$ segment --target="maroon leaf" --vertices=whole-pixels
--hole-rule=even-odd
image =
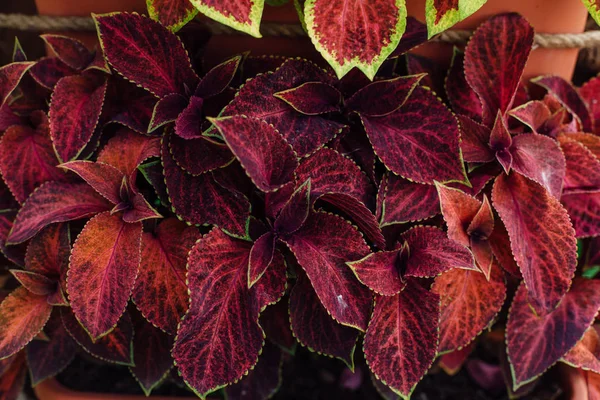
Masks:
[[[169,94],[159,100],[154,106],[151,119],[148,128],[148,132],[152,132],[160,127],[176,120],[181,113],[189,104],[187,99],[184,95],[176,94]]]
[[[152,138],[138,134],[128,129],[121,129],[116,132],[114,137],[110,139],[97,156],[97,161],[108,164],[120,171],[132,182],[135,182],[135,175],[138,166],[147,159],[151,157],[156,157],[160,155],[160,138]]]
[[[448,108],[429,91],[421,87],[417,87],[404,105],[394,112],[383,117],[369,117],[361,114],[363,124],[375,151],[384,164],[394,173],[414,181],[422,183],[431,183],[435,180],[440,181],[457,181],[461,182],[466,180],[464,166],[460,157],[458,123]]]
[[[457,269],[450,270],[437,277],[431,290],[440,296],[441,303],[439,352],[444,353],[460,349],[467,345],[487,327],[491,324],[503,305],[506,295],[506,290],[503,273],[499,266],[495,265],[491,270],[490,280],[488,282],[485,276],[479,272]]]
[[[77,346],[65,329],[59,314],[55,312],[46,325],[44,330],[50,341],[34,340],[27,346],[26,351],[32,384],[34,386],[47,379],[56,375],[69,365],[76,354]]]
[[[312,63],[304,60],[292,59],[285,62],[274,72],[260,75],[245,84],[234,99],[223,111],[222,116],[244,115],[261,119],[274,126],[301,157],[311,153],[340,133],[344,125],[321,116],[309,116],[299,113],[285,102],[275,97],[274,94],[288,89],[297,87],[307,82],[320,82],[332,85],[334,81],[333,77]]]
[[[369,117],[375,117],[384,116],[395,111],[405,103],[424,75],[421,74],[407,77],[399,77],[387,80],[382,80],[371,83],[358,91],[345,102],[346,107],[350,110]]]
[[[342,324],[362,330],[366,329],[371,305],[371,295],[368,290],[359,283],[345,264],[345,260],[354,260],[364,257],[370,250],[361,235],[354,227],[341,218],[334,215],[321,212],[315,212],[310,215],[303,226],[297,231],[283,240],[295,255],[298,262],[306,272],[321,302],[336,321]]]
[[[475,92],[468,83],[465,77],[464,61],[465,57],[464,53],[455,48],[451,64],[445,82],[446,93],[453,110],[458,114],[466,117],[476,122],[481,122],[483,113],[483,107],[481,101]]]
[[[263,328],[269,341],[276,345],[289,354],[295,354],[297,342],[292,333],[290,326],[290,321],[288,309],[289,298],[285,297],[275,304],[267,307],[261,315],[260,324]]]
[[[188,253],[200,235],[196,228],[188,227],[183,223],[174,218],[169,218],[160,223],[153,233],[142,233],[141,256],[141,262],[139,272],[132,295],[132,299],[144,317],[154,325],[170,334],[175,334],[178,323],[187,310],[189,301],[185,279],[187,258]]]
[[[180,137],[186,139],[190,139],[202,137],[202,124],[204,121],[204,112],[203,108],[204,100],[197,96],[192,96],[188,105],[179,115],[175,124],[175,134]]]
[[[283,207],[274,223],[274,230],[283,234],[291,234],[300,229],[308,217],[310,210],[311,200],[310,202],[311,186],[311,181],[309,177],[299,188],[297,188],[288,201]]]
[[[107,106],[105,113],[109,118],[109,122],[115,122],[127,127],[139,133],[148,133],[153,112],[157,101],[156,97],[133,84],[122,79],[113,79],[115,88],[109,87],[109,93],[106,98]],[[114,89],[115,95],[110,91]]]
[[[41,86],[49,90],[53,90],[58,82],[61,78],[75,74],[74,70],[55,57],[44,57],[37,61],[29,70],[31,77]]]
[[[286,279],[283,258],[277,254],[273,266],[269,268],[261,280],[249,290],[247,283],[247,271],[251,244],[230,237],[215,227],[211,232],[198,241],[190,253],[188,264],[188,280],[191,298],[190,307],[179,326],[177,337],[172,353],[183,379],[199,396],[204,397],[209,392],[238,380],[255,365],[264,342],[262,329],[258,323],[259,315],[264,307],[279,300],[284,292]],[[243,346],[238,340],[243,337]]]
[[[496,219],[494,229],[489,239],[489,241],[493,254],[504,270],[513,276],[521,279],[521,274],[512,252],[509,235],[501,219]]]
[[[141,223],[134,224],[126,223],[118,216],[107,213],[101,213],[88,222],[74,243],[69,266],[67,286],[71,306],[76,316],[91,337],[95,340],[109,333],[117,323],[124,311],[133,288],[140,264],[140,246],[142,230]]]
[[[61,317],[64,327],[72,338],[87,352],[93,356],[107,362],[132,366],[134,361],[133,356],[133,326],[128,313],[124,313],[110,333],[94,341],[90,337],[80,324],[71,310],[64,308],[61,311]]]
[[[138,14],[115,13],[95,17],[101,43],[108,61],[114,69],[127,79],[141,86],[159,98],[175,93],[183,95],[187,94],[197,86],[199,79],[191,67],[186,51],[178,38],[159,23]]]
[[[581,124],[582,131],[588,132],[592,132],[593,128],[592,121],[589,111],[584,101],[574,87],[568,82],[562,78],[557,76],[543,76],[532,79],[532,82],[544,88],[558,100]]]
[[[510,150],[512,157],[512,168],[517,172],[533,180],[541,185],[549,191],[554,197],[559,198],[563,187],[563,181],[565,177],[565,156],[557,142],[549,137],[536,134],[522,134],[514,137]]]
[[[461,148],[464,160],[468,162],[490,162],[496,157],[489,145],[489,141],[491,134],[490,129],[465,116],[459,115],[457,117],[460,123],[461,143]]]
[[[173,338],[160,330],[156,328],[142,318],[140,318],[134,325],[135,337],[136,339],[133,348],[133,358],[135,362],[135,366],[129,366],[130,370],[140,385],[146,396],[149,396],[153,389],[157,386],[167,377],[169,372],[174,365],[170,352],[173,344]]]
[[[552,115],[550,110],[544,102],[539,100],[534,100],[513,109],[509,112],[510,115],[529,127],[534,133],[545,134],[545,124]]]
[[[340,106],[342,99],[341,93],[334,87],[328,84],[319,82],[307,82],[297,87],[279,92],[274,94],[274,96],[284,101],[300,113],[307,115],[317,115],[332,112],[340,111]]]
[[[416,282],[410,281],[406,288],[399,294],[392,296],[378,296],[375,302],[375,309],[365,336],[364,347],[365,357],[370,369],[378,379],[402,396],[408,398],[417,384],[432,364],[437,353],[438,331],[438,323],[440,316],[440,300],[438,295],[424,289]]]
[[[7,246],[7,238],[13,226],[13,222],[17,214],[16,210],[9,209],[0,211],[0,251],[4,257],[17,265],[22,266],[26,263],[24,261],[26,249],[25,243],[17,246],[12,245]]]
[[[592,324],[586,331],[581,340],[562,357],[561,361],[574,367],[590,370],[596,373],[600,373],[600,361],[599,357],[600,341],[600,337],[596,329]]]
[[[46,296],[42,296],[31,293],[25,287],[18,287],[1,302],[0,307],[0,358],[6,358],[16,353],[31,341],[42,329],[48,320],[52,311],[52,307],[46,300]]]
[[[387,173],[387,184],[383,190],[380,186],[380,191],[382,198],[382,207],[380,221],[382,227],[393,224],[419,221],[425,219],[435,216],[440,212],[435,186],[415,183],[399,177],[393,174]]]
[[[346,0],[326,1],[317,0],[307,2],[304,8],[306,27],[313,44],[341,78],[354,67],[360,69],[368,78],[372,80],[380,66],[394,50],[398,44],[406,26],[406,11],[404,3],[379,1],[362,4]],[[359,36],[362,40],[356,40]]]
[[[539,315],[543,315],[555,308],[568,289],[576,266],[576,242],[574,232],[566,211],[555,198],[548,193],[543,187],[513,171],[510,175],[501,175],[495,180],[492,196],[493,204],[509,233],[511,248],[524,279],[528,292],[528,300]]]
[[[401,292],[405,288],[406,283],[402,276],[401,265],[402,261],[408,258],[410,249],[406,245],[399,249],[391,251],[384,251],[372,253],[360,260],[346,263],[352,270],[358,279],[365,285],[377,293],[384,296],[393,296]]]
[[[291,180],[298,163],[293,149],[285,140],[278,131],[266,122],[258,119],[241,116],[209,119],[219,130],[231,150],[244,168],[248,175],[259,189],[266,192],[277,190]]]
[[[8,243],[15,244],[23,242],[32,237],[43,228],[52,223],[68,221],[88,217],[111,208],[109,203],[93,189],[86,184],[76,184],[53,182],[48,182],[40,187],[29,197],[20,210],[7,240]]]
[[[596,236],[600,234],[600,191],[593,193],[565,195],[560,200],[568,212],[575,229],[575,234],[577,238]]]
[[[56,290],[56,283],[47,277],[38,273],[20,270],[12,269],[8,271],[18,280],[20,284],[33,294],[41,296],[46,296],[50,294]]]
[[[427,26],[412,16],[408,16],[406,19],[406,28],[404,33],[401,38],[400,42],[390,57],[399,56],[427,41]]]
[[[83,43],[76,39],[70,37],[58,35],[45,34],[40,36],[53,53],[66,65],[76,70],[82,70],[88,66],[93,59],[93,54],[87,49]]]
[[[151,18],[159,22],[170,30],[176,32],[190,21],[197,15],[198,11],[189,0],[151,0],[147,1],[148,13]]]
[[[409,230],[401,235],[402,239],[407,243],[410,255],[406,261],[404,275],[412,277],[434,277],[447,270],[453,268],[459,268],[469,270],[478,270],[475,265],[472,254],[467,248],[450,240],[443,231],[435,227],[418,226]]]
[[[447,375],[453,376],[457,374],[460,370],[473,350],[475,342],[470,344],[460,350],[451,351],[451,352],[444,354],[439,357],[439,365],[444,371]]]
[[[213,140],[212,138],[201,136],[197,138],[187,140],[175,135],[169,135],[169,147],[171,155],[180,168],[192,175],[199,175],[225,166],[234,160],[234,156],[226,144]]]
[[[33,62],[16,62],[4,66],[0,68],[0,107],[4,105],[8,98],[19,83],[25,74],[34,64]]]
[[[445,90],[446,66],[443,66],[439,63],[429,58],[410,54],[406,54],[406,63],[407,71],[409,75],[425,74],[419,84],[430,89],[444,100]]]
[[[250,204],[243,194],[225,187],[216,181],[213,173],[206,173],[196,177],[187,174],[178,167],[170,155],[167,146],[167,138],[163,138],[162,149],[161,153],[168,193],[175,212],[185,220],[195,224],[214,224],[234,235],[245,238],[250,209]]]
[[[4,134],[0,142],[0,171],[4,180],[16,199],[21,203],[38,187],[45,182],[54,180],[63,182],[66,178],[65,174],[55,167],[58,163],[47,130],[47,125],[42,125],[36,129],[21,125],[16,125],[9,128]]]
[[[256,365],[241,381],[226,387],[225,392],[228,400],[259,400],[271,398],[278,390],[282,382],[281,372],[283,365],[283,354],[279,348],[267,342]]]
[[[9,363],[6,368],[6,371],[0,377],[0,395],[7,399],[17,399],[23,392],[27,376],[26,371],[27,373],[25,362],[26,362],[24,353],[20,353],[9,359]]]
[[[471,38],[465,50],[464,65],[466,80],[482,102],[483,120],[490,127],[499,111],[503,116],[510,110],[526,63],[533,44],[534,30],[524,18],[516,13],[499,15],[488,20],[479,27]]]
[[[290,295],[290,322],[293,334],[302,345],[317,353],[341,359],[350,369],[354,369],[354,363],[353,356],[359,331],[355,329],[337,323],[328,313],[319,300],[307,276],[303,273],[299,273],[298,279]]]
[[[98,123],[106,93],[107,85],[106,79],[100,82],[96,79],[83,75],[63,77],[56,85],[52,97],[49,114],[50,118],[50,131],[54,147],[57,155],[61,161],[69,161],[75,159],[89,142]]]
[[[600,104],[595,100],[599,89],[600,81],[599,77],[594,77],[584,84],[579,90],[579,94],[586,104],[589,111],[590,116],[593,122],[593,131],[597,136],[600,132]]]
[[[563,194],[569,194],[582,193],[596,191],[600,190],[600,160],[587,148],[581,143],[570,138],[570,135],[562,134],[558,137],[561,149],[566,161],[566,172],[564,178]]]
[[[62,164],[60,167],[73,172],[78,175],[100,194],[112,203],[118,205],[121,201],[121,187],[124,177],[123,173],[118,169],[108,164],[102,162],[80,161],[73,161]]]
[[[443,185],[437,184],[437,190],[441,207],[442,214],[447,226],[447,236],[452,240],[465,246],[469,246],[470,242],[469,235],[467,230],[480,209],[482,202],[475,198],[457,189],[451,188]]]
[[[507,353],[512,369],[514,390],[535,379],[562,357],[579,341],[593,321],[600,306],[600,281],[577,278],[570,289],[559,304],[557,308],[543,316],[535,313],[528,302],[526,285],[521,285],[516,293],[511,306],[507,326]]]
[[[206,74],[202,79],[195,91],[195,95],[205,99],[215,96],[221,93],[229,86],[235,75],[242,59],[242,56],[236,56],[214,67],[209,71]]]
[[[276,239],[273,233],[267,232],[258,238],[253,245],[250,254],[248,273],[248,286],[251,287],[260,279],[272,262],[275,255],[275,241]]]

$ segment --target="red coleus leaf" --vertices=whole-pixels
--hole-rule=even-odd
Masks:
[[[262,37],[259,30],[264,4],[264,0],[227,0],[223,1],[207,0],[190,0],[195,7],[203,14],[214,20],[238,30],[249,34],[258,38]]]
[[[322,304],[336,321],[342,324],[362,330],[366,329],[371,306],[372,297],[368,290],[359,283],[345,263],[346,260],[355,260],[364,257],[370,250],[361,235],[354,227],[340,217],[322,212],[313,212],[307,219],[303,226],[298,231],[283,239],[295,256],[299,263],[306,272]]]
[[[574,227],[576,238],[585,237],[596,236],[600,234],[600,192],[566,195],[562,196],[561,201],[568,212]]]
[[[18,115],[6,104],[0,107],[0,131],[4,132],[9,128],[14,125],[22,125],[26,124],[26,119],[23,117]]]
[[[11,358],[6,370],[0,377],[0,395],[7,399],[16,399],[22,394],[27,376],[26,372],[25,357],[24,353],[20,353]]]
[[[398,56],[403,54],[427,41],[427,26],[412,16],[408,16],[406,19],[406,28],[401,38],[400,42],[390,57]]]
[[[139,133],[147,133],[149,128],[152,115],[157,100],[155,96],[131,83],[123,79],[113,77],[113,84],[108,86],[108,92],[106,98],[105,114],[108,119],[107,123],[114,122],[127,127]]]
[[[568,136],[569,139],[575,140],[582,144],[589,150],[594,154],[594,156],[600,159],[600,136],[594,134],[586,133],[570,133]]]
[[[464,62],[465,57],[464,53],[455,48],[451,64],[445,82],[445,91],[453,110],[460,115],[464,116],[476,122],[481,122],[483,113],[483,107],[481,101],[468,83],[465,77]]]
[[[148,128],[148,132],[152,132],[162,126],[175,121],[178,117],[190,104],[185,96],[180,94],[174,93],[176,94],[168,94],[155,103],[150,122]]]
[[[557,76],[540,76],[530,81],[544,88],[558,100],[573,116],[577,120],[581,123],[582,130],[586,132],[592,132],[593,128],[592,121],[589,111],[585,103],[575,88],[568,82],[562,78]]]
[[[132,224],[124,222],[119,216],[101,213],[90,220],[79,235],[73,246],[68,274],[67,288],[71,305],[76,316],[93,340],[108,334],[114,327],[123,313],[134,285],[140,264],[140,246],[142,230],[141,223]]]
[[[562,361],[574,367],[592,371],[596,373],[600,373],[600,337],[597,330],[594,326],[590,326],[586,331],[581,340],[564,355],[561,360]]]
[[[232,81],[237,72],[242,60],[242,56],[235,56],[214,67],[205,74],[195,91],[195,96],[205,99],[213,97],[225,91]]]
[[[281,372],[283,365],[283,354],[281,350],[274,345],[267,342],[256,365],[241,381],[226,387],[225,392],[228,400],[258,400],[271,398],[278,390],[282,382]]]
[[[448,29],[458,22],[468,17],[477,11],[485,2],[485,0],[430,0],[426,2],[426,8],[425,12],[429,38]]]
[[[55,86],[61,78],[75,74],[74,70],[55,57],[45,57],[40,59],[29,69],[29,73],[33,80],[41,86],[49,90],[53,90]]]
[[[420,85],[429,88],[444,100],[445,92],[446,67],[428,58],[410,54],[406,55],[406,63],[407,71],[409,75],[425,74],[420,82]]]
[[[25,259],[26,270],[46,277],[52,280],[55,285],[55,290],[60,291],[62,286],[65,282],[71,248],[70,234],[68,224],[62,223],[57,223],[49,226],[42,231],[29,242]]]
[[[25,244],[7,246],[7,238],[13,226],[13,222],[17,214],[16,210],[9,209],[0,211],[0,253],[8,260],[17,265],[21,266],[25,265],[24,261],[26,248]]]
[[[435,186],[416,183],[407,180],[390,173],[386,174],[386,186],[379,188],[378,199],[381,195],[382,203],[380,222],[381,227],[394,224],[420,221],[437,215],[440,211]]]
[[[140,385],[146,396],[149,396],[153,389],[161,383],[165,378],[174,365],[170,352],[173,344],[173,338],[150,324],[142,318],[134,323],[135,338],[136,338],[133,349],[133,358],[135,362],[135,366],[129,366],[130,370]]]
[[[515,295],[510,309],[507,326],[507,354],[511,364],[515,390],[536,378],[568,352],[579,341],[593,321],[600,307],[600,281],[577,278],[570,289],[559,304],[557,308],[543,316],[535,313],[528,301],[527,288],[522,284]]]
[[[189,139],[183,139],[177,135],[169,135],[169,147],[171,155],[179,167],[191,175],[198,175],[223,167],[232,162],[235,158],[231,151],[225,143],[215,141],[211,138],[202,136],[197,138]]]
[[[365,357],[370,369],[379,380],[403,397],[408,398],[417,384],[432,364],[437,353],[438,331],[438,324],[440,316],[440,300],[438,295],[422,288],[415,280],[409,280],[405,289],[400,293],[394,296],[378,296],[375,302],[375,308],[365,336],[364,347]]]
[[[269,304],[278,301],[284,293],[286,278],[283,258],[278,252],[275,257],[274,264],[256,285],[249,289],[247,283],[247,271],[251,244],[247,242],[231,238],[215,227],[211,232],[198,241],[190,253],[188,264],[188,280],[191,298],[190,307],[179,326],[176,340],[172,353],[179,370],[184,380],[200,397],[205,397],[207,393],[236,381],[255,365],[264,342],[264,334],[258,322],[260,312]],[[244,338],[243,346],[239,341],[240,336]]]
[[[75,75],[62,78],[57,84],[52,95],[49,114],[50,118],[50,132],[56,153],[61,161],[69,161],[75,159],[90,141],[98,123],[104,102],[107,86],[107,81],[84,75]]]
[[[304,273],[299,273],[298,279],[290,295],[289,309],[290,315],[290,322],[293,334],[302,345],[317,353],[341,359],[350,369],[354,369],[354,363],[353,356],[359,331],[355,329],[337,323],[328,313],[321,303],[308,278]]]
[[[345,103],[347,109],[369,117],[375,117],[384,116],[395,111],[403,105],[409,97],[419,82],[424,77],[424,73],[415,76],[399,77],[387,80],[382,80],[371,83],[359,90],[348,99]]]
[[[131,182],[135,182],[135,173],[139,165],[147,159],[151,157],[155,157],[160,155],[160,139],[141,135],[134,132],[128,129],[120,129],[108,142],[99,153],[96,161],[108,164],[122,172]]]
[[[376,153],[385,165],[394,173],[414,181],[422,183],[431,183],[435,180],[440,181],[466,181],[466,176],[459,148],[459,131],[457,121],[451,112],[433,93],[421,87],[417,87],[401,108],[383,117],[371,117],[360,115],[366,131]]]
[[[486,328],[490,325],[502,307],[506,296],[506,290],[503,272],[497,264],[491,269],[489,282],[480,272],[458,269],[454,269],[446,272],[436,278],[431,290],[440,296],[441,304],[439,353],[444,353],[460,349],[467,345]]]
[[[546,129],[546,122],[553,116],[548,106],[542,101],[538,100],[534,100],[512,109],[509,113],[510,115],[526,125],[535,133],[542,134],[551,134]]]
[[[133,336],[134,334],[132,322],[128,313],[124,313],[110,333],[93,341],[88,334],[80,324],[71,310],[64,308],[61,311],[61,317],[64,327],[72,338],[87,352],[93,356],[107,362],[125,365],[134,365],[133,352]]]
[[[78,70],[82,70],[88,66],[93,60],[94,56],[86,47],[83,43],[76,39],[70,37],[58,35],[45,34],[40,36],[44,41],[56,55],[58,59],[71,68]]]
[[[190,21],[197,15],[198,11],[189,0],[147,0],[148,13],[151,18],[159,22],[170,30],[176,32]]]
[[[358,279],[365,285],[377,293],[384,296],[392,296],[401,292],[407,284],[402,276],[401,263],[408,259],[410,250],[406,244],[399,249],[391,251],[383,251],[370,254],[362,259],[357,261],[346,263],[352,270]]]
[[[504,14],[492,18],[483,23],[475,32],[471,38],[465,50],[464,65],[466,80],[482,102],[483,121],[486,125],[491,126],[498,111],[503,115],[511,108],[527,60],[533,44],[534,30],[524,18],[517,14]]]
[[[245,83],[234,99],[222,112],[222,116],[244,115],[261,119],[274,126],[301,157],[311,153],[339,134],[345,125],[318,115],[312,116],[301,114],[284,101],[273,96],[279,92],[297,87],[307,82],[319,82],[334,85],[334,78],[326,72],[309,61],[297,59],[286,60],[276,71],[260,75]]]
[[[17,215],[12,229],[7,239],[8,243],[15,244],[23,242],[29,239],[46,226],[52,223],[68,221],[87,217],[110,209],[109,203],[93,189],[86,184],[76,184],[53,182],[49,182],[39,187],[25,202]]]
[[[33,294],[41,296],[46,296],[50,294],[56,290],[56,283],[50,279],[43,275],[33,272],[12,269],[10,271],[13,276],[18,280],[20,284]]]
[[[514,172],[509,175],[501,175],[495,180],[492,196],[493,204],[508,231],[512,251],[522,274],[528,291],[528,300],[539,315],[543,315],[555,308],[569,288],[576,265],[576,242],[574,232],[566,211],[560,204],[558,200],[552,196],[541,186],[531,180]]]
[[[170,334],[175,334],[178,323],[187,310],[189,300],[185,280],[187,256],[189,251],[200,236],[196,228],[187,226],[175,218],[169,218],[160,223],[154,232],[147,232],[142,234],[141,254],[141,262],[139,272],[132,295],[132,299],[144,317],[154,325]]]
[[[121,201],[121,187],[124,177],[123,173],[116,168],[108,164],[102,162],[80,161],[74,161],[61,164],[61,168],[72,171],[78,175],[100,194],[112,203],[118,205]]]
[[[307,82],[297,87],[279,92],[274,94],[274,96],[286,102],[297,111],[306,115],[316,115],[339,111],[342,100],[342,95],[336,88],[328,84],[319,82]]]
[[[511,167],[517,172],[537,182],[549,191],[554,197],[559,198],[563,187],[563,181],[565,177],[565,156],[557,142],[549,137],[536,134],[521,134],[514,137],[509,151],[512,157],[512,163]]]
[[[586,146],[575,139],[571,139],[570,134],[562,134],[558,136],[560,148],[564,154],[566,162],[566,172],[564,178],[563,194],[569,194],[582,193],[600,190],[600,161]]]
[[[495,219],[494,230],[489,238],[489,242],[494,256],[504,270],[515,277],[521,278],[521,274],[512,252],[509,235],[501,219]]]
[[[20,203],[24,202],[31,193],[44,182],[51,181],[66,181],[65,174],[56,168],[58,161],[52,147],[52,143],[48,135],[47,124],[43,124],[36,129],[27,126],[17,125],[10,127],[4,134],[0,142],[0,171],[4,180],[14,196]]]
[[[182,219],[195,224],[214,224],[230,233],[239,237],[245,237],[250,209],[250,204],[243,194],[233,189],[227,188],[216,181],[212,172],[196,176],[189,175],[179,168],[171,156],[168,149],[167,138],[163,138],[161,154],[167,188],[174,210]]]
[[[458,115],[457,117],[460,123],[461,143],[461,148],[464,160],[468,162],[484,163],[492,161],[495,157],[495,152],[489,147],[489,141],[491,134],[491,130],[485,126],[478,123],[466,116]]]
[[[63,324],[59,313],[55,312],[49,320],[44,329],[44,333],[49,337],[49,341],[38,340],[34,340],[27,346],[26,351],[31,378],[33,387],[46,379],[56,375],[60,372],[72,361],[76,354],[77,350],[77,345],[67,332]]]
[[[288,144],[275,128],[264,121],[258,119],[241,116],[209,119],[219,130],[225,141],[248,175],[259,189],[266,192],[277,190],[292,179],[298,163],[292,146]]]
[[[194,90],[200,80],[191,67],[187,54],[180,40],[165,27],[158,23],[138,14],[114,13],[95,17],[100,39],[107,59],[113,68],[127,79],[144,88],[159,98],[175,93],[185,95]]]
[[[584,84],[579,90],[579,94],[586,104],[593,122],[593,128],[592,132],[596,134],[600,134],[600,103],[596,99],[596,95],[600,89],[600,78],[594,77]]]
[[[6,358],[16,353],[31,341],[42,329],[48,320],[52,311],[52,307],[46,300],[47,296],[34,294],[30,292],[24,287],[18,287],[1,302],[0,307],[0,358]]]
[[[406,10],[404,2],[394,2],[378,1],[367,4],[358,3],[348,0],[325,1],[321,0],[309,0],[305,3],[304,14],[308,33],[316,48],[329,63],[340,79],[354,67],[358,67],[371,81],[385,60],[394,50],[398,44],[406,26]],[[360,42],[355,39],[361,37]]]
[[[260,323],[266,334],[267,339],[287,353],[293,355],[295,352],[297,345],[297,341],[293,335],[291,329],[290,324],[289,311],[288,313],[289,298],[285,296],[279,302],[266,308],[264,312],[261,314]]]
[[[175,134],[181,138],[188,139],[202,137],[202,124],[204,121],[204,112],[203,108],[204,100],[200,97],[196,96],[192,96],[188,104],[177,117],[175,125]]]
[[[25,74],[34,64],[33,62],[16,62],[4,66],[0,68],[0,107],[4,105],[10,95],[17,86]]]
[[[299,188],[297,188],[288,201],[283,207],[274,223],[274,227],[275,231],[285,234],[291,234],[301,228],[308,217],[310,210],[311,200],[310,202],[311,186],[311,181],[309,177]]]
[[[258,238],[253,245],[250,254],[248,273],[248,286],[251,287],[260,279],[272,262],[275,255],[276,236],[271,232],[267,232]]]
[[[439,357],[439,365],[444,371],[447,375],[454,376],[460,370],[473,350],[474,346],[474,342],[470,342],[472,343],[468,345],[459,350],[452,351],[448,353],[444,354]]]

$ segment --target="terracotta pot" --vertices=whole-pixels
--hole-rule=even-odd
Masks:
[[[581,0],[488,0],[486,4],[475,14],[454,26],[458,29],[473,29],[490,17],[496,14],[508,12],[518,12],[526,18],[538,33],[580,33],[584,31],[587,18],[587,11]],[[547,74],[559,75],[566,79],[571,79],[577,59],[578,49],[535,49],[531,54],[524,73],[526,79],[540,75]],[[448,65],[451,58],[453,45],[440,43],[427,43],[416,50],[415,53],[434,59]],[[413,16],[421,21],[424,21],[425,0],[406,0],[409,15]]]
[[[48,379],[34,387],[34,391],[38,400],[104,400],[108,398],[112,400],[138,400],[147,399],[147,397],[143,395],[128,395],[99,393],[79,392],[66,388],[54,379]],[[195,397],[175,397],[153,396],[152,395],[151,400],[191,400],[198,399]]]
[[[60,16],[88,16],[92,13],[102,14],[117,11],[135,11],[141,13],[146,13],[146,4],[145,0],[104,0],[100,1],[96,0],[35,0],[36,5],[39,15]],[[64,32],[63,34],[79,39],[89,47],[92,48],[98,44],[96,32]]]

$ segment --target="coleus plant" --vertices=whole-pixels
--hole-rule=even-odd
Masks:
[[[355,67],[359,69],[372,79],[388,56],[396,49],[407,27],[406,0],[374,0],[364,3],[352,0],[293,0],[301,23],[311,39],[315,47],[334,70],[339,79]],[[290,0],[227,0],[223,1],[205,0],[147,0],[148,15],[173,31],[177,30],[196,17],[199,12],[207,17],[232,28],[260,38],[260,25],[265,5],[280,6]],[[426,0],[425,5],[426,32],[428,39],[450,28],[479,10],[487,0]],[[582,0],[596,22],[600,23],[600,7],[596,0]],[[354,40],[358,36],[362,40]]]
[[[137,14],[121,13],[95,16],[102,48],[93,54],[75,40],[59,36],[44,37],[58,56],[29,63],[22,49],[15,52],[16,61],[0,70],[1,174],[0,247],[11,272],[0,308],[0,368],[2,386],[17,390],[27,364],[34,385],[62,371],[80,349],[105,362],[127,365],[147,395],[175,369],[190,389],[202,398],[222,388],[228,398],[269,398],[279,386],[284,353],[293,354],[297,343],[315,352],[339,359],[353,370],[355,348],[360,341],[375,387],[407,399],[436,360],[445,371],[457,371],[488,328],[507,338],[501,356],[511,393],[522,390],[558,361],[583,374],[598,374],[594,320],[600,305],[600,287],[591,270],[599,262],[600,204],[599,77],[577,89],[556,76],[531,80],[544,93],[533,98],[520,78],[533,44],[534,31],[524,18],[511,13],[489,19],[475,32],[464,52],[456,50],[449,71],[441,79],[427,62],[408,56],[408,75],[400,75],[399,57],[419,42],[407,36],[372,83],[377,68],[365,74],[355,69],[339,80],[333,71],[306,60],[236,56],[205,72],[193,68],[182,41],[164,25]]]

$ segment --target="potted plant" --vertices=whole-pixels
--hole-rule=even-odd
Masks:
[[[391,58],[375,63],[355,62],[364,73],[331,60],[334,70],[300,58],[234,56],[209,69],[185,49],[195,49],[193,40],[135,12],[94,15],[102,48],[92,53],[79,41],[58,35],[43,36],[57,56],[29,62],[23,50],[17,49],[14,62],[0,69],[0,171],[2,178],[0,247],[8,265],[0,308],[0,386],[8,399],[21,391],[27,371],[40,399],[85,398],[91,387],[77,393],[62,386],[83,380],[76,373],[92,367],[87,384],[109,377],[109,390],[129,391],[110,379],[129,370],[147,396],[164,384],[188,397],[269,398],[281,387],[283,399],[298,391],[281,376],[300,362],[290,378],[336,369],[318,378],[359,397],[409,398],[414,391],[438,390],[437,385],[417,384],[449,373],[470,374],[482,388],[515,394],[554,387],[542,374],[559,363],[589,376],[587,392],[597,391],[598,337],[593,324],[600,305],[600,280],[595,278],[600,260],[600,141],[598,121],[598,77],[578,89],[558,76],[539,76],[530,81],[542,94],[533,98],[521,80],[533,46],[534,30],[524,17],[513,13],[494,16],[479,27],[463,51],[455,50],[450,68],[439,76],[408,62],[409,75],[401,75],[403,54],[421,42],[422,30],[409,30]],[[331,357],[313,359],[308,351]]]

